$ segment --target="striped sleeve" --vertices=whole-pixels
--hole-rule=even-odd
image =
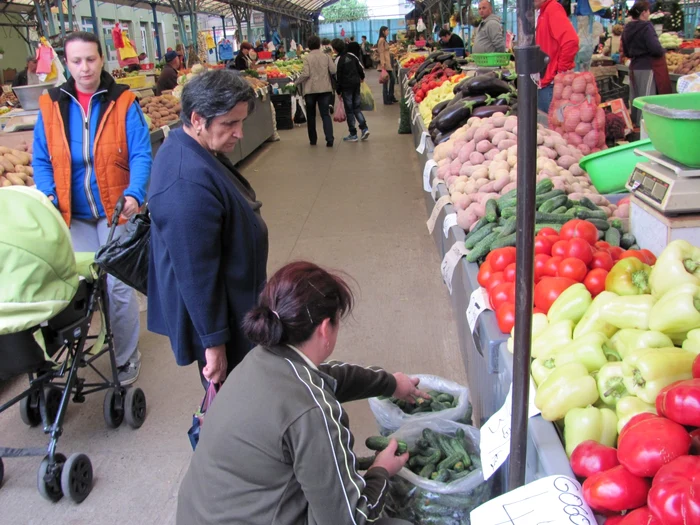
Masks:
[[[362,525],[376,522],[382,513],[389,482],[387,471],[381,468],[371,469],[364,478],[356,471],[356,459],[352,449],[353,437],[349,429],[343,423],[343,410],[341,405],[324,387],[322,378],[304,366],[287,360],[297,380],[313,401],[314,407],[288,427],[285,438],[293,453],[294,471],[309,504],[310,512],[317,523],[332,523],[336,525]]]
[[[337,383],[335,391],[336,397],[341,403],[385,395],[392,396],[396,389],[396,380],[393,375],[377,367],[366,367],[335,361],[319,365],[319,370],[333,377]]]

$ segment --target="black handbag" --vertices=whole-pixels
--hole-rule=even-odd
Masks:
[[[95,257],[95,262],[106,272],[143,294],[147,296],[147,289],[150,246],[150,231],[151,221],[147,206],[144,206],[143,210],[130,218],[126,224],[125,230],[119,238],[111,240],[98,250]]]

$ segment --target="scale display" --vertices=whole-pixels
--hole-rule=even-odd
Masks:
[[[638,195],[644,195],[649,199],[657,203],[658,205],[662,205],[663,201],[669,190],[670,184],[648,173],[637,167],[634,171],[629,181],[630,191],[634,192]]]

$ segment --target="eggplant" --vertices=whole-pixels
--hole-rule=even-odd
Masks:
[[[453,89],[453,93],[456,95],[462,92],[462,89],[465,87],[466,83],[469,79],[464,79],[458,83]]]
[[[448,101],[447,107],[451,106],[454,104],[455,104],[461,100],[463,100],[463,96],[464,96],[462,92],[458,92],[452,99]]]
[[[416,72],[416,76],[430,66],[434,65],[434,61],[430,59],[426,59],[417,69]]]
[[[433,119],[438,130],[444,133],[449,130],[456,128],[459,123],[470,118],[474,104],[473,102],[466,102],[463,100],[442,110],[438,116]]]
[[[458,69],[459,66],[457,62],[453,59],[449,59],[442,63],[444,68],[449,68],[454,70]]]
[[[472,112],[472,116],[480,118],[487,118],[492,116],[496,113],[500,112],[505,114],[512,109],[508,106],[488,105],[475,108]]]
[[[517,95],[514,93],[499,95],[493,103],[494,105],[503,106],[510,106],[513,102],[517,101]]]
[[[474,76],[492,76],[495,78],[499,78],[499,73],[490,68],[478,68],[476,71],[476,75]]]
[[[444,53],[440,50],[429,54],[426,60],[433,60],[442,55]]]
[[[455,60],[459,66],[465,65],[465,66],[469,64],[469,60],[465,58],[461,57],[457,57]]]
[[[446,100],[437,104],[433,107],[432,112],[433,117],[437,116],[448,104],[452,100]]]
[[[446,61],[450,59],[454,59],[455,55],[454,53],[442,53],[442,54],[438,56],[435,60],[436,62],[440,62],[441,63]]]
[[[437,129],[435,119],[433,118],[430,123],[428,129],[428,131],[432,134],[433,131]]]
[[[513,92],[513,87],[505,81],[492,77],[486,75],[474,77],[463,88],[467,95],[482,95],[487,94],[493,97],[496,97],[500,95]]]

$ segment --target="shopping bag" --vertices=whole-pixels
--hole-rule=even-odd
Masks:
[[[386,70],[382,70],[380,74],[379,83],[382,84],[386,84],[389,80],[389,75],[387,71]]]
[[[339,94],[336,98],[336,101],[333,115],[333,120],[336,122],[341,123],[346,121],[346,114],[344,104],[342,99]]]
[[[362,82],[360,87],[361,101],[361,111],[374,111],[375,107],[375,102],[370,88],[366,82]]]
[[[98,250],[95,256],[95,262],[106,272],[143,294],[147,296],[147,287],[150,245],[150,226],[151,222],[147,207],[129,219],[122,235],[118,239],[113,239]]]
[[[219,390],[219,385],[210,381],[205,395],[198,411],[193,416],[193,422],[191,427],[188,431],[188,436],[193,449],[195,450],[199,440],[201,431],[206,413]]]

